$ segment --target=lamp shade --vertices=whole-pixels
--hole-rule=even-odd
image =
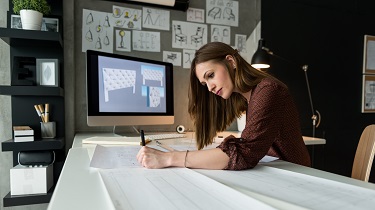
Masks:
[[[270,56],[268,52],[264,49],[263,48],[265,44],[265,41],[262,39],[260,39],[258,43],[258,48],[254,54],[251,61],[251,66],[257,69],[268,68],[270,67]]]

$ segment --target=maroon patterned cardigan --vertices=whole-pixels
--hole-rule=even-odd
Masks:
[[[240,170],[252,168],[256,166],[261,158],[267,155],[274,156],[286,161],[306,166],[310,166],[311,163],[309,154],[302,138],[298,112],[292,97],[289,92],[287,87],[282,83],[271,78],[265,78],[253,89],[247,111],[246,124],[240,139],[233,136],[227,136],[218,147],[229,156],[230,160],[226,168],[228,170]]]

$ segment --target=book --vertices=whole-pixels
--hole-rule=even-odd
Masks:
[[[14,140],[14,142],[25,142],[34,141],[34,131],[31,127],[27,126],[13,126]]]
[[[27,142],[34,141],[34,136],[15,136],[14,138],[14,142]]]
[[[82,140],[82,143],[85,144],[91,144],[110,145],[141,145],[141,138],[139,137],[100,137],[96,136],[96,137],[87,138]],[[146,144],[152,141],[150,140],[146,140]]]
[[[31,127],[27,126],[13,126],[14,136],[27,136],[34,135],[34,131]]]

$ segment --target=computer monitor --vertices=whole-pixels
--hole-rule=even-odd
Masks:
[[[173,65],[169,63],[141,58],[132,57],[123,55],[87,50],[86,54],[87,66],[87,122],[88,126],[123,126],[146,125],[173,124],[174,120],[173,81]]]

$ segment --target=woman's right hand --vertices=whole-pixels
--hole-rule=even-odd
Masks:
[[[137,155],[137,159],[138,161],[143,167],[151,169],[163,168],[171,166],[173,152],[165,152],[158,150],[145,146],[143,146],[139,151]]]

